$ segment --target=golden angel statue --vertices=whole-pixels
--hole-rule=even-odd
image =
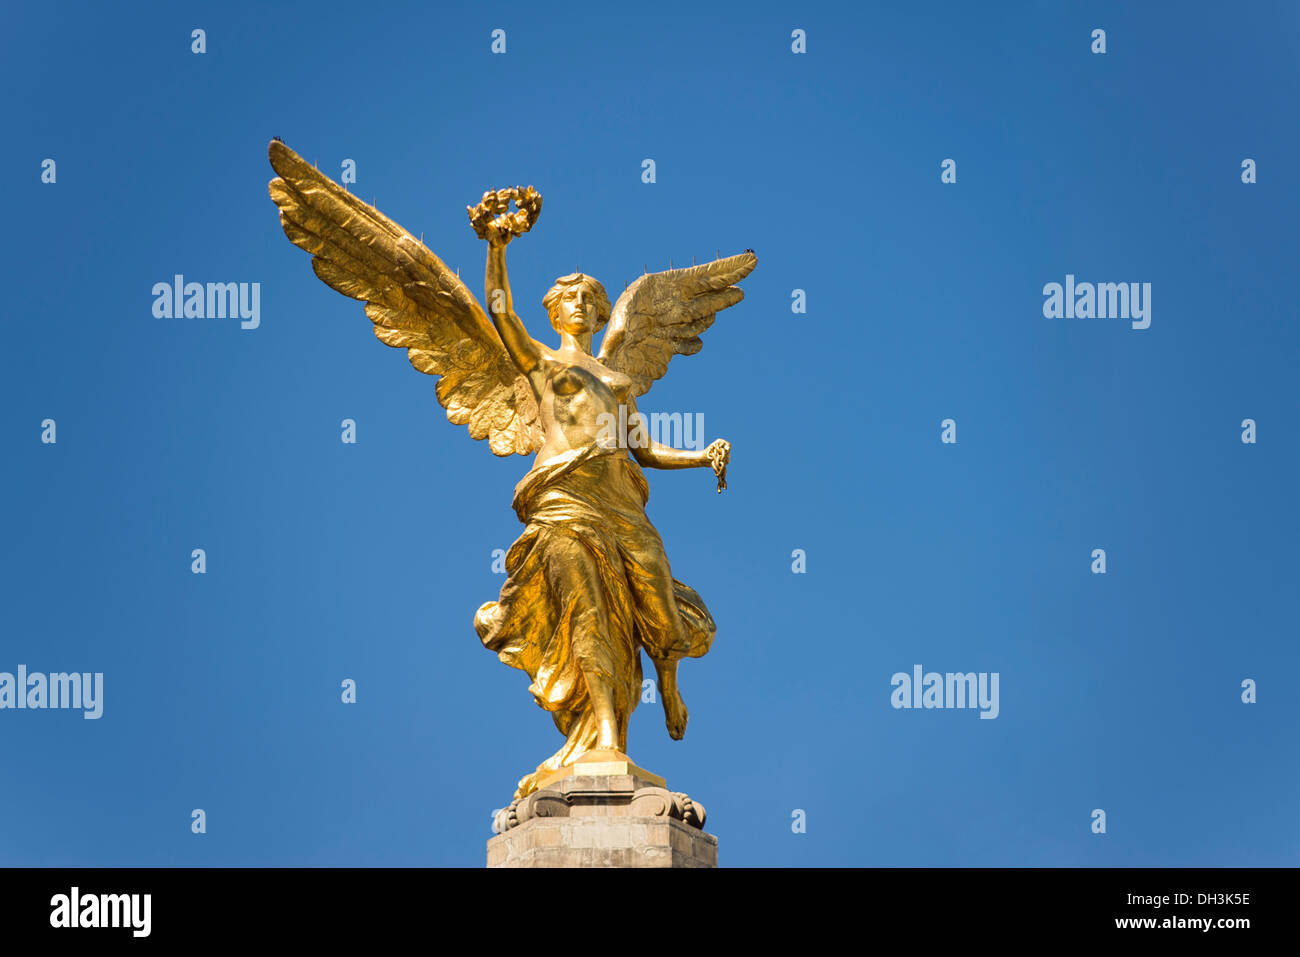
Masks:
[[[519,783],[516,799],[531,793],[541,778],[596,750],[626,754],[627,723],[642,694],[641,648],[654,664],[670,737],[681,739],[689,716],[677,687],[678,661],[707,653],[715,635],[715,623],[696,590],[673,578],[661,539],[645,514],[649,487],[640,466],[669,469],[712,467],[723,489],[730,445],[719,439],[702,451],[677,449],[651,441],[610,441],[609,421],[634,421],[636,399],[664,374],[673,355],[694,355],[717,312],[742,300],[737,283],[757,265],[753,251],[693,266],[640,276],[611,307],[602,284],[581,272],[560,277],[542,301],[561,343],[554,349],[533,339],[513,309],[505,262],[506,245],[536,222],[542,199],[532,187],[490,191],[470,211],[471,225],[487,243],[486,313],[454,272],[409,232],[326,177],[277,139],[268,148],[276,177],[268,186],[288,239],[313,255],[312,269],[328,286],[364,303],[378,339],[406,351],[416,370],[437,377],[436,395],[453,424],[464,425],[499,456],[536,454],[532,468],[516,486],[513,506],[525,530],[506,555],[507,579],[498,598],[479,607],[473,623],[484,646],[531,677],[529,690],[566,738],[562,747]],[[608,322],[608,329],[595,356],[591,340]]]

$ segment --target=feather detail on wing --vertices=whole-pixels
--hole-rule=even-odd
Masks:
[[[642,276],[633,282],[617,301],[598,358],[607,366],[632,377],[634,395],[646,394],[653,382],[664,375],[673,355],[692,355],[702,348],[700,334],[712,324],[717,312],[741,301],[744,293],[735,285],[755,267],[757,259],[752,251],[694,266]]]
[[[388,346],[407,349],[410,362],[420,372],[439,377],[435,392],[451,423],[468,426],[471,438],[488,440],[492,452],[498,456],[533,454],[543,442],[536,401],[528,382],[518,373],[483,310],[460,279],[406,230],[329,179],[277,139],[268,147],[271,164],[279,176],[269,183],[269,194],[280,210],[281,225],[291,242],[313,254],[312,269],[323,282],[349,297],[363,301],[377,337]]]

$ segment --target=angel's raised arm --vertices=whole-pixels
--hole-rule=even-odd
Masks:
[[[521,320],[514,312],[506,268],[505,249],[507,240],[489,239],[486,270],[485,291],[489,315],[511,359],[520,372],[531,379],[541,362],[543,353],[540,344],[531,338]]]

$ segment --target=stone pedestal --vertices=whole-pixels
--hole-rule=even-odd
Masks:
[[[574,764],[543,778],[536,791],[499,812],[493,825],[497,835],[487,842],[488,867],[717,867],[717,838],[704,832],[705,809],[682,793],[667,790],[663,779],[635,766],[624,754],[606,751],[590,752]]]

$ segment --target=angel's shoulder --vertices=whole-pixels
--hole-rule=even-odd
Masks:
[[[564,361],[559,355],[556,350],[537,341],[537,345],[539,364],[539,368],[549,373],[565,365]]]

